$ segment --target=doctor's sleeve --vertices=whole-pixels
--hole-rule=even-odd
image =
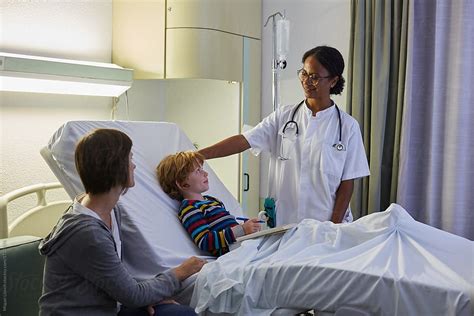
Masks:
[[[278,132],[277,115],[277,110],[266,117],[256,126],[252,129],[241,134],[246,138],[252,149],[258,153],[262,151],[270,152],[272,148],[274,148],[277,141]]]
[[[354,119],[352,126],[350,130],[350,136],[348,140],[347,147],[347,154],[345,162],[342,177],[342,181],[347,180],[359,178],[364,177],[370,175],[369,167],[361,133],[360,128],[358,123]]]

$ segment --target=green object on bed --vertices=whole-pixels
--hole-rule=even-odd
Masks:
[[[264,210],[266,213],[268,217],[267,226],[271,228],[277,227],[276,226],[276,212],[275,201],[273,198],[267,197],[264,202]]]

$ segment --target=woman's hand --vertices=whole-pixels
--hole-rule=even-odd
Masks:
[[[147,306],[147,311],[149,316],[154,316],[155,314],[154,306],[164,304],[175,304],[179,305],[179,303],[172,299],[165,299],[156,304]]]
[[[260,222],[258,218],[254,218],[247,220],[243,225],[242,223],[242,228],[243,228],[246,235],[259,231],[260,231],[261,227],[261,226]]]
[[[203,265],[207,263],[206,261],[197,257],[193,256],[184,261],[182,264],[175,268],[173,270],[177,278],[181,281],[187,278],[193,274],[199,272],[201,269]]]
[[[154,305],[150,305],[148,306],[147,307],[147,311],[149,316],[154,316],[155,314]]]

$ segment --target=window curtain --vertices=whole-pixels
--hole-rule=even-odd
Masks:
[[[396,199],[401,120],[402,116],[405,81],[407,35],[408,5],[408,0],[351,0],[351,39],[348,64],[347,108],[349,113],[359,122],[362,131],[364,143],[369,161],[371,175],[355,183],[351,207],[355,218],[374,212],[384,210]]]
[[[417,220],[464,237],[474,240],[474,93],[474,0],[417,0],[410,3],[406,91],[400,150],[400,166],[397,202],[401,205]]]

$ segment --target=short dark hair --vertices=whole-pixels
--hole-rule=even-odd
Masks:
[[[114,187],[119,185],[126,189],[129,183],[129,156],[132,146],[132,141],[126,134],[118,130],[112,129],[96,129],[82,138],[78,143],[75,150],[75,160],[76,168],[78,172],[85,189],[86,193],[94,194],[107,193]]]
[[[342,75],[345,66],[343,57],[341,53],[336,49],[332,47],[326,46],[318,46],[304,53],[302,60],[303,65],[308,57],[312,56],[317,59],[322,66],[327,69],[331,77],[339,76],[339,78],[335,86],[330,89],[330,94],[335,94],[340,95],[344,88],[345,80]]]

